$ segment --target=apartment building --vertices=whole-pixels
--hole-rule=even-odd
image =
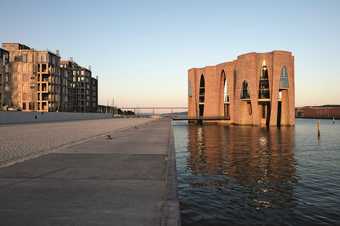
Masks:
[[[9,98],[13,106],[23,111],[55,112],[56,111],[79,112],[96,112],[98,103],[98,88],[97,79],[93,78],[91,70],[80,66],[72,60],[61,60],[58,52],[36,50],[20,43],[3,43],[2,47],[9,55],[9,61],[11,76]]]
[[[5,50],[0,48],[0,111],[2,110],[6,110],[7,107],[11,106],[10,97],[10,80],[9,61],[9,52]]]
[[[11,71],[11,100],[13,105],[24,111],[38,111],[42,112],[55,111],[59,111],[61,102],[60,101],[60,96],[61,92],[60,85],[60,67],[59,65],[60,57],[56,54],[49,51],[42,51],[33,49],[25,45],[18,43],[3,43],[2,47],[8,51]]]
[[[76,81],[76,86],[77,106],[77,111],[82,112],[88,112],[90,109],[90,99],[91,95],[90,92],[91,72],[88,68],[81,67],[78,74],[77,75]]]
[[[98,82],[96,78],[92,77],[92,72],[90,69],[80,66],[72,60],[62,60],[61,63],[62,72],[68,75],[68,80],[67,78],[68,83],[67,87],[68,97],[67,111],[82,112],[97,112],[98,100]],[[66,94],[64,98],[66,98]]]

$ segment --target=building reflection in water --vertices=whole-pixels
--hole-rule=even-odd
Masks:
[[[189,183],[191,188],[208,188],[219,189],[230,194],[235,194],[242,189],[242,193],[247,195],[240,200],[246,202],[245,206],[256,209],[275,208],[279,207],[288,208],[294,206],[293,188],[297,181],[294,156],[294,127],[268,128],[241,126],[224,126],[210,125],[204,126],[188,125],[188,149],[189,153],[187,161],[187,166],[191,172],[192,176]]]

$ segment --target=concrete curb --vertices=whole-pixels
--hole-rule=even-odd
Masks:
[[[167,190],[165,199],[164,204],[162,208],[162,213],[161,226],[180,226],[181,224],[180,213],[180,209],[178,197],[177,192],[177,178],[176,165],[175,150],[173,130],[170,120],[169,136],[168,151],[167,161],[166,174],[166,190]]]

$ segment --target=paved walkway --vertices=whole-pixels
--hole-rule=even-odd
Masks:
[[[82,143],[65,147],[56,152],[48,154],[7,167],[0,169],[0,224],[8,226],[17,225],[77,225],[81,226],[92,225],[149,225],[178,225],[179,218],[178,209],[178,203],[175,196],[174,173],[171,126],[169,120],[157,120],[122,131],[111,133],[107,136],[100,136]]]
[[[80,142],[98,135],[104,134],[108,132],[115,131],[123,129],[151,121],[153,119],[143,118],[136,118],[134,119],[112,119],[90,120],[86,120],[66,122],[44,123],[27,124],[5,125],[0,125],[0,167],[6,165],[29,158],[35,157],[44,154],[53,150],[72,143]]]

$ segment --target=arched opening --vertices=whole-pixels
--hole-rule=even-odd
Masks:
[[[263,61],[260,77],[259,84],[259,96],[258,96],[261,108],[260,106],[261,123],[264,124],[269,125],[270,121],[270,97],[269,82],[269,78],[268,73],[269,75],[268,69],[266,65],[265,61]]]
[[[242,84],[241,96],[240,98],[244,100],[246,100],[250,99],[250,95],[248,87],[248,83],[245,79]]]
[[[259,88],[259,99],[269,99],[270,97],[269,88],[269,84],[268,69],[266,65],[265,64],[262,68],[260,77]]]
[[[205,80],[203,74],[202,74],[200,79],[199,94],[199,117],[203,117],[204,113],[204,109],[205,95]]]
[[[223,90],[223,97],[224,103],[228,103],[229,101],[228,90],[228,86],[226,76],[224,70],[222,71],[223,87],[224,87]]]
[[[223,99],[224,113],[224,117],[228,119],[229,117],[229,101],[228,88],[228,84],[225,72],[226,71],[222,70],[221,76],[223,80]]]
[[[283,66],[281,70],[280,81],[280,89],[285,89],[289,88],[288,77],[288,72],[286,66]]]
[[[280,126],[281,124],[282,107],[282,91],[279,91],[278,98],[278,102],[277,117],[277,126]]]
[[[252,113],[253,115],[252,103],[250,99],[249,83],[245,80],[243,80],[241,84],[240,96],[241,102],[239,105],[239,110],[238,112],[241,124],[251,124],[252,122]]]
[[[277,125],[279,126],[288,124],[289,118],[289,114],[288,95],[288,90],[289,86],[288,77],[288,71],[286,66],[282,66],[280,76],[280,80],[278,97],[278,101],[277,118]]]

